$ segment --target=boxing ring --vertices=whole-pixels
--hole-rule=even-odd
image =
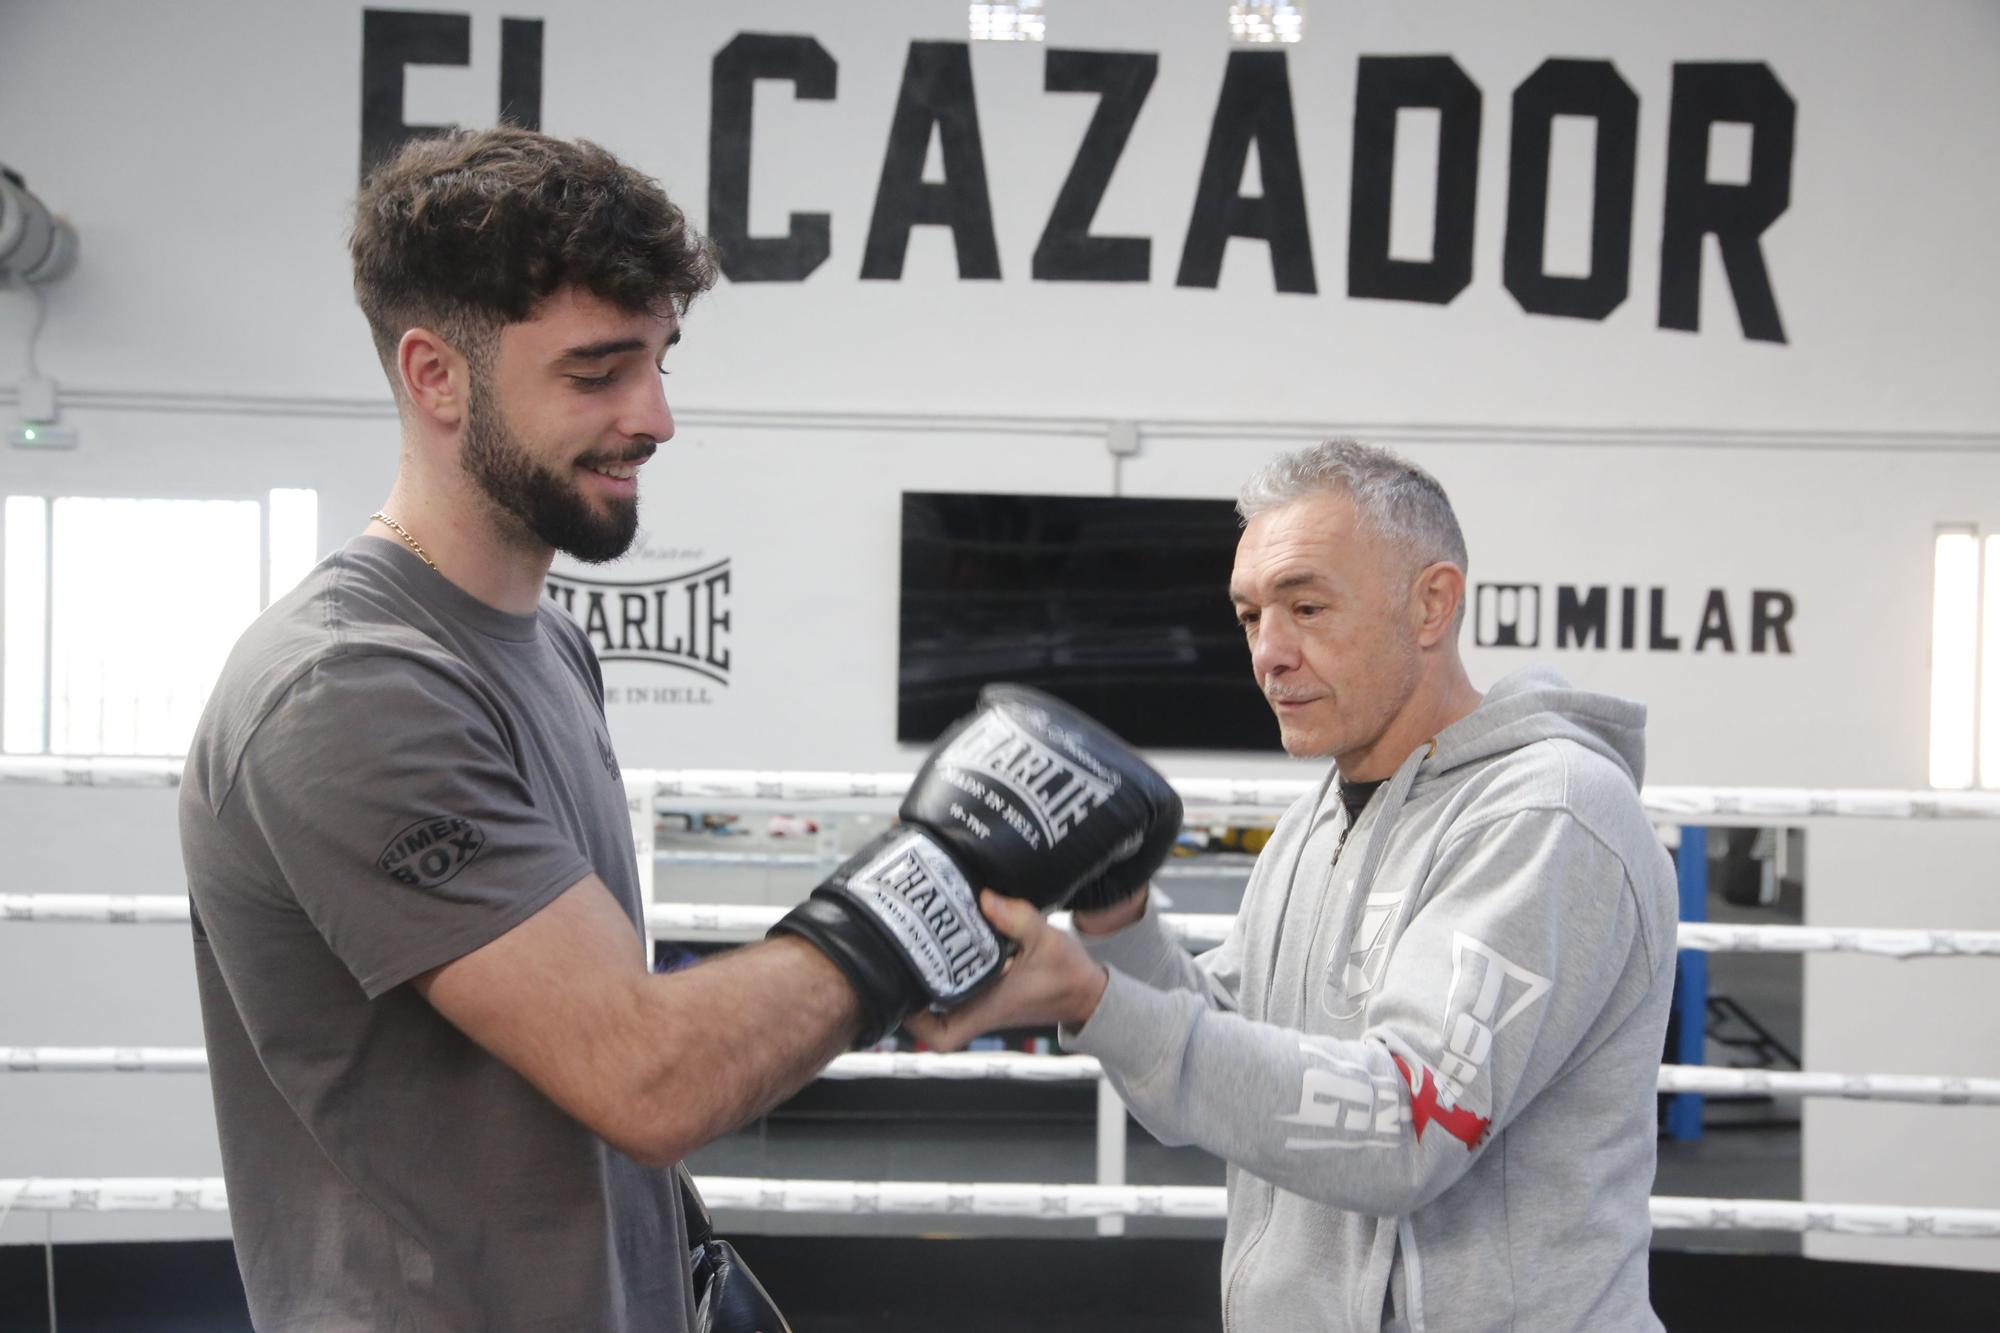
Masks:
[[[946,1080],[960,1082],[1096,1084],[1097,1178],[1092,1182],[878,1181],[703,1176],[698,1181],[712,1208],[760,1213],[935,1218],[998,1217],[1031,1221],[1094,1220],[1099,1235],[1121,1234],[1127,1218],[1218,1219],[1226,1215],[1225,1191],[1217,1186],[1127,1184],[1124,1108],[1093,1058],[980,1050],[961,1054],[861,1052],[838,1057],[818,1076],[824,1080]],[[645,922],[653,939],[719,945],[760,938],[783,907],[660,902],[654,897],[656,864],[832,870],[839,855],[659,850],[654,846],[660,800],[684,808],[892,809],[910,774],[627,770],[625,781],[648,904]],[[1641,794],[1654,822],[1682,827],[1682,901],[1706,896],[1703,832],[1710,821],[1817,819],[2000,820],[2000,794],[1904,791],[1654,787]],[[1814,1232],[1885,1237],[2000,1238],[2000,1208],[1930,1207],[1780,1200],[1654,1196],[1650,1209],[1656,1230]],[[1660,1068],[1658,1090],[1675,1098],[1669,1114],[1700,1116],[1703,1095],[1753,1095],[1930,1104],[1941,1108],[2000,1105],[2000,1078],[1712,1068],[1685,1059]],[[1683,984],[1708,953],[1845,953],[1920,965],[1924,959],[2000,956],[2000,931],[1726,925],[1693,919],[1679,925]],[[13,1212],[227,1212],[227,1196],[220,1178],[29,1178],[0,1179],[0,1224]],[[167,1076],[206,1072],[206,1056],[199,1047],[63,1046],[0,1045],[0,1074],[50,1073]],[[186,895],[0,893],[0,924],[187,925]],[[0,759],[0,783],[108,787],[176,785],[182,768],[178,760]],[[1176,780],[1191,824],[1242,816],[1269,819],[1312,786],[1304,781]],[[1226,937],[1232,916],[1168,912],[1166,924],[1192,948],[1208,948]],[[1691,1049],[1699,1060],[1703,1010],[1696,1005]]]

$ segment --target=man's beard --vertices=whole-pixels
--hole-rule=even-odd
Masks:
[[[638,522],[637,499],[610,499],[608,512],[600,512],[572,481],[536,461],[512,434],[486,386],[476,386],[469,399],[462,465],[496,506],[519,521],[536,541],[588,564],[604,563],[623,555],[636,537]],[[649,446],[641,457],[653,452]]]

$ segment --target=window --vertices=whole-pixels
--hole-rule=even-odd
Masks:
[[[0,744],[8,754],[111,755],[176,755],[184,753],[210,689],[233,643],[262,607],[294,586],[316,560],[317,496],[311,490],[280,490],[259,501],[8,496],[4,508],[4,653],[0,653],[0,716],[5,718]]]
[[[1929,776],[1932,787],[2000,789],[2000,535],[1983,536],[1971,526],[1942,526],[1934,537]]]

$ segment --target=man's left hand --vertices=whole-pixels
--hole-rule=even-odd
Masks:
[[[928,1045],[943,1052],[962,1049],[971,1039],[992,1030],[1054,1024],[1081,1027],[1094,1012],[1108,982],[1107,969],[1090,959],[1076,939],[1051,925],[1031,902],[985,890],[980,897],[981,910],[997,931],[1017,942],[1018,951],[1007,963],[1001,980],[962,1006],[941,1015],[923,1012],[907,1017],[905,1026]]]

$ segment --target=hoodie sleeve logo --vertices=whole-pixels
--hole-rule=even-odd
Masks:
[[[1277,1115],[1278,1122],[1324,1133],[1290,1136],[1283,1141],[1286,1149],[1310,1151],[1396,1147],[1402,1140],[1402,1127],[1408,1120],[1394,1076],[1379,1073],[1363,1062],[1322,1048],[1307,1038],[1300,1038],[1299,1049],[1308,1062],[1301,1070],[1300,1102],[1296,1113]]]
[[[478,826],[461,817],[435,816],[415,822],[397,834],[382,851],[377,861],[378,868],[393,878],[414,887],[430,889],[450,881],[476,857],[485,844],[485,836]]]
[[[1506,959],[1489,946],[1461,932],[1453,932],[1453,977],[1442,1025],[1445,1049],[1439,1062],[1440,1081],[1452,1098],[1462,1097],[1484,1071],[1497,1035],[1550,990],[1552,981]]]
[[[1441,1092],[1438,1078],[1428,1067],[1418,1064],[1415,1073],[1400,1055],[1391,1055],[1396,1067],[1410,1089],[1410,1119],[1416,1140],[1421,1143],[1425,1129],[1435,1123],[1449,1135],[1464,1143],[1468,1151],[1476,1149],[1490,1130],[1492,1118],[1479,1116],[1468,1108],[1458,1105],[1450,1093]]]

